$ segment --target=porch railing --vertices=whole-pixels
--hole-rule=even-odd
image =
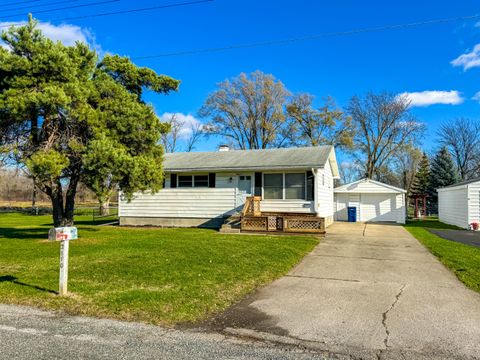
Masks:
[[[242,211],[242,216],[253,216],[258,217],[256,216],[261,216],[260,204],[261,200],[261,196],[250,196],[246,198],[245,204]]]

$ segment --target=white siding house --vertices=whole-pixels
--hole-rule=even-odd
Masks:
[[[462,228],[468,229],[473,222],[480,222],[480,178],[478,179],[470,180],[446,187],[437,189],[438,195],[438,213],[440,221],[451,225],[455,225]]]
[[[405,223],[406,215],[406,201],[405,197],[406,191],[380,182],[369,179],[363,179],[334,189],[335,197],[334,205],[335,209],[335,220],[340,221],[348,221],[348,207],[354,207],[356,210],[356,221],[367,222],[390,222]]]
[[[164,163],[165,181],[164,188],[157,193],[136,193],[131,202],[119,195],[119,216],[121,225],[148,225],[188,227],[194,226],[219,227],[228,216],[241,211],[248,196],[261,196],[260,211],[267,213],[311,214],[324,218],[327,226],[333,222],[333,180],[339,176],[334,148],[330,146],[318,146],[320,147],[253,150],[238,150],[211,152],[174,153],[165,155]]]

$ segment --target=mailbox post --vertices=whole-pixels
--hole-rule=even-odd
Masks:
[[[59,283],[59,295],[63,296],[67,294],[68,272],[68,262],[69,246],[69,242],[78,238],[78,233],[76,227],[64,227],[60,228],[56,228],[50,229],[49,234],[49,241],[60,241],[60,260]]]

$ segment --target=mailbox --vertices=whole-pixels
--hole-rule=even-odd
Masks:
[[[76,227],[61,227],[57,228],[53,228],[49,230],[49,232],[48,237],[49,241],[67,241],[74,240],[78,238],[78,234],[77,229]]]

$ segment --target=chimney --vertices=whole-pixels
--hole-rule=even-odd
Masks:
[[[230,149],[230,147],[229,146],[225,144],[220,144],[222,145],[219,145],[218,151],[222,152],[229,151]]]

